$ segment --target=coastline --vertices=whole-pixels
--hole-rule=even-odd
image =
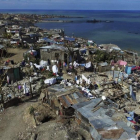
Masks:
[[[136,96],[136,94],[140,95],[139,89],[140,81],[139,76],[140,72],[139,69],[140,59],[136,53],[129,51],[122,51],[122,48],[116,44],[104,44],[102,36],[98,33],[99,38],[102,43],[100,45],[94,42],[97,39],[91,40],[88,38],[86,39],[74,34],[70,37],[61,27],[68,27],[71,34],[73,30],[74,30],[83,34],[90,31],[89,25],[93,28],[93,34],[97,26],[97,33],[101,32],[100,28],[104,26],[112,26],[116,25],[116,22],[106,22],[103,20],[92,20],[87,24],[85,21],[80,24],[76,22],[72,24],[63,22],[63,20],[50,20],[50,17],[54,17],[54,15],[40,15],[16,14],[12,15],[8,14],[2,15],[3,17],[1,27],[6,30],[1,35],[2,39],[1,52],[1,56],[6,57],[3,63],[3,67],[1,67],[1,104],[2,122],[1,120],[2,127],[1,131],[4,135],[1,135],[2,139],[12,138],[25,139],[62,139],[67,137],[74,139],[105,139],[125,139],[129,137],[135,137],[134,130],[129,126],[127,126],[127,120],[123,111],[127,106],[130,111],[139,108],[140,96]],[[112,135],[107,138],[102,134],[100,130],[106,130]],[[46,21],[39,24],[45,24],[45,28],[37,26],[38,22],[43,20]],[[51,30],[47,29],[49,24],[56,27]],[[113,130],[116,134],[112,133],[112,125],[114,128],[114,124],[118,130]],[[13,103],[10,101],[17,99],[18,97],[18,103]],[[5,111],[3,111],[7,108],[16,105],[16,108],[11,108]],[[14,123],[17,124],[16,128],[12,129]],[[58,123],[64,124],[64,127],[59,125],[57,128]],[[107,37],[108,29],[105,32],[105,37]],[[8,50],[3,50],[11,47],[11,52]],[[6,121],[11,113],[9,121]],[[118,120],[118,116],[124,116],[124,118],[120,117]],[[117,136],[120,130],[123,131]],[[112,32],[112,37],[115,33],[117,32]],[[9,55],[14,55],[11,57],[7,57]],[[2,80],[4,76],[6,81]],[[51,130],[51,125],[53,125],[53,129]],[[49,20],[45,20],[47,16]],[[72,31],[70,27],[74,27]],[[125,131],[127,135],[123,135]],[[134,108],[129,108],[133,105]],[[83,129],[80,133],[79,130]],[[80,28],[81,26],[86,28]],[[59,22],[62,24],[57,24]],[[14,48],[16,52],[13,51]]]
[[[114,12],[116,11],[111,12],[107,11],[106,10],[104,14],[102,11],[99,11],[99,13],[95,11],[92,14],[92,11],[86,13],[85,14],[83,10],[81,14],[81,15],[86,17],[85,18],[79,19],[72,19],[74,22],[71,24],[67,25],[67,23],[61,22],[61,24],[55,25],[55,21],[53,24],[53,22],[49,23],[50,22],[42,23],[37,23],[36,25],[41,28],[41,27],[45,29],[60,28],[64,28],[67,35],[71,36],[73,34],[72,33],[76,36],[82,37],[84,38],[93,40],[97,42],[98,44],[105,43],[110,44],[108,43],[116,44],[122,48],[125,49],[129,49],[133,48],[134,50],[139,51],[139,46],[140,42],[139,38],[140,30],[136,28],[138,26],[139,28],[139,19],[136,19],[131,16],[135,16],[136,11],[135,11],[131,13],[131,11],[123,11],[123,13],[121,13],[121,11]],[[102,22],[99,22],[99,24],[85,23],[86,20],[90,20],[94,19],[106,21],[107,20],[111,21],[115,21],[108,24]],[[67,14],[66,12],[61,11],[61,13]],[[80,13],[76,12],[75,11],[75,15],[77,15]],[[119,17],[121,16],[122,14],[124,18]],[[74,15],[74,12],[71,14]],[[83,24],[78,24],[81,23]],[[130,19],[129,17],[130,15]]]
[[[92,10],[86,11],[84,10],[79,12],[83,13],[81,14],[74,10],[70,15],[70,10],[68,13],[65,11],[54,11],[54,13],[50,10],[49,16],[54,18],[50,21],[44,21],[45,20],[47,15],[45,9],[45,12],[41,10],[40,13],[39,12],[39,10],[35,11],[30,10],[30,13],[30,14],[28,14],[24,13],[21,15],[27,15],[31,16],[32,15],[36,15],[40,16],[43,21],[41,21],[40,23],[40,19],[31,22],[36,26],[42,29],[53,29],[55,28],[64,29],[67,35],[70,36],[74,33],[74,36],[80,37],[93,40],[98,44],[103,44],[101,43],[110,44],[108,43],[116,44],[123,49],[129,49],[134,48],[132,49],[139,52],[139,48],[140,40],[139,41],[140,30],[134,27],[139,26],[139,25],[138,21],[134,22],[134,18],[128,22],[127,20],[120,19],[119,20],[117,16],[123,15],[122,14],[128,18],[130,14],[130,18],[131,18],[133,14],[138,13],[135,11],[123,11],[125,13],[121,13],[122,11],[116,11],[114,10],[110,12],[110,10],[106,11],[102,14],[102,10],[98,11],[90,11]],[[84,21],[94,19],[94,18],[98,20],[107,21],[115,21],[113,22],[109,22],[109,24],[105,24],[108,22],[98,22],[98,24],[87,23]],[[64,17],[67,18],[68,16],[70,21],[63,21],[63,17]],[[102,18],[101,15],[105,15],[105,18]],[[110,20],[113,16],[114,20]],[[118,15],[114,18],[113,15]],[[60,24],[54,24],[56,23],[62,23]],[[35,14],[31,14],[33,11],[34,13]],[[37,11],[39,14],[36,14]],[[58,15],[54,14],[58,13]],[[128,24],[127,25],[127,26],[124,25]],[[69,23],[68,25],[66,24]]]

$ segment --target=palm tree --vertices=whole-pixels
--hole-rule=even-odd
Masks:
[[[73,61],[74,63],[74,52],[73,47],[74,49],[74,44],[70,42],[65,41],[64,46],[67,48],[68,52],[68,57],[71,57],[72,59],[72,70],[74,70]],[[68,68],[69,66],[69,59],[68,62],[67,61],[68,64]]]
[[[3,98],[4,94],[2,90],[2,87],[6,80],[6,76],[7,70],[2,74],[0,76],[0,88],[1,102],[3,105],[4,101],[4,96]],[[0,65],[3,64],[3,60],[1,56],[0,61]]]

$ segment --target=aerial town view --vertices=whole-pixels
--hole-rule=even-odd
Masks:
[[[27,0],[15,0],[11,1],[5,0],[0,0],[0,92],[0,140],[140,140],[140,1],[134,0],[123,1],[93,0],[81,1],[55,0],[33,0],[30,2]]]

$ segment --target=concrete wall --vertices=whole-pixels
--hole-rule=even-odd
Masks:
[[[105,67],[99,66],[98,65],[98,70],[97,71],[101,72],[110,71],[111,70],[111,66],[109,65],[107,66],[103,66]]]
[[[65,52],[58,50],[50,50],[50,51],[46,49],[41,49],[40,52],[41,60],[43,60],[47,61],[48,59],[51,60],[58,60],[61,59],[59,60],[64,61],[64,56]],[[60,56],[56,57],[56,55],[57,54]]]

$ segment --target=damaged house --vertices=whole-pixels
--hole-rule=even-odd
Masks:
[[[70,116],[74,115],[74,108],[73,110],[72,105],[85,101],[88,101],[88,99],[84,96],[82,92],[81,92],[76,88],[70,87],[66,87],[68,88],[63,87],[63,85],[54,85],[47,88],[47,100],[48,104],[52,107],[51,108],[55,110],[57,115],[66,116]]]
[[[92,140],[110,140],[114,139],[117,140],[125,140],[131,138],[135,138],[135,130],[134,130],[125,123],[125,118],[124,114],[118,111],[115,110],[117,110],[116,106],[113,101],[111,101],[108,97],[104,100],[101,98],[90,99],[84,96],[84,93],[78,89],[73,87],[64,87],[64,85],[53,85],[44,90],[44,91],[46,95],[46,101],[55,112],[63,118],[63,117],[67,117],[69,116],[74,117],[77,124],[78,125],[87,130],[90,134]]]
[[[18,81],[22,79],[22,75],[20,67],[16,66],[18,67],[3,66],[1,67],[0,68],[0,75],[2,75],[6,73],[6,76],[10,77],[9,78],[9,83],[12,83]]]
[[[76,121],[80,126],[84,128],[91,134],[91,138],[94,140],[125,140],[131,138],[135,138],[135,132],[132,128],[128,127],[126,123],[121,120],[117,120],[119,113],[117,114],[113,104],[108,104],[108,105],[104,102],[102,102],[99,106],[99,103],[103,100],[100,98],[95,98],[97,99],[93,99],[87,102],[84,102],[76,104],[72,106],[75,110],[75,113]]]
[[[67,52],[67,48],[63,47],[64,46],[50,45],[52,46],[48,46],[40,47],[40,52],[41,60],[47,61],[48,59],[51,60],[59,60],[67,62],[68,56]]]
[[[35,33],[27,33],[21,36],[22,42],[33,43],[37,42],[39,38],[39,35]]]

